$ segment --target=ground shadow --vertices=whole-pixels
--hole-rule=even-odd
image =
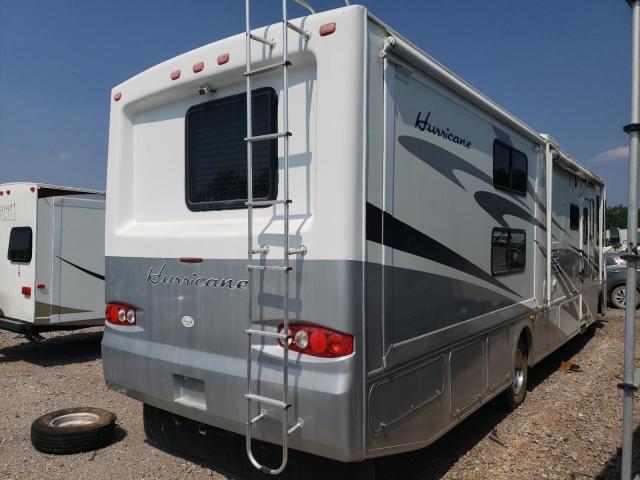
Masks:
[[[48,337],[44,333],[45,339],[42,343],[34,343],[29,341],[21,335],[16,334],[17,339],[24,339],[19,343],[0,349],[0,363],[7,363],[21,361],[32,363],[44,367],[57,366],[78,363],[89,362],[100,358],[101,349],[102,331],[90,331],[65,334]]]
[[[595,478],[599,480],[616,480],[620,478],[620,468],[621,448],[618,448],[615,454],[611,456],[599,474]],[[634,432],[633,439],[632,472],[633,470],[632,478],[635,478],[633,474],[640,473],[640,428],[637,428]]]
[[[535,388],[559,368],[561,362],[568,361],[577,354],[590,342],[595,333],[587,331],[583,334],[579,335],[545,358],[529,371],[528,382],[528,391],[532,391]],[[594,327],[595,329],[602,328],[603,324],[598,320]]]

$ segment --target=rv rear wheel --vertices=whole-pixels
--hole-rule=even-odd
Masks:
[[[525,400],[527,388],[528,368],[528,354],[525,342],[521,338],[515,350],[513,365],[513,380],[511,386],[505,391],[504,396],[505,402],[510,409],[515,409]]]
[[[69,454],[90,451],[103,447],[110,443],[113,438],[115,427],[116,416],[112,413],[102,409],[87,407],[64,409],[52,412],[40,417],[33,422],[31,428],[31,440],[35,449],[43,453],[58,454]]]

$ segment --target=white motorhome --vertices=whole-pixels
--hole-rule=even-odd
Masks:
[[[286,467],[288,447],[348,463],[425,447],[492,398],[503,393],[512,407],[525,400],[528,368],[593,324],[603,306],[604,271],[602,262],[604,182],[560,149],[554,138],[536,132],[452,73],[359,5],[346,7],[267,26],[214,42],[153,67],[113,88],[110,123],[106,224],[106,296],[108,315],[102,349],[107,385],[145,403],[145,420],[151,432],[161,417],[183,418],[161,426],[165,437],[191,419],[205,432],[207,427],[245,435],[250,463],[267,473],[279,473]],[[252,452],[253,439],[283,446],[282,459],[268,466]]]
[[[103,192],[31,183],[0,184],[0,328],[24,334],[36,341],[40,332],[81,328],[104,324],[104,214],[105,196]]]

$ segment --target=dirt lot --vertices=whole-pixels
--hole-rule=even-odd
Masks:
[[[621,434],[621,395],[615,384],[621,380],[622,365],[623,313],[611,310],[594,336],[585,335],[575,339],[529,373],[529,390],[525,404],[512,414],[506,414],[498,401],[491,402],[431,447],[415,452],[379,460],[375,463],[377,479],[427,480],[432,478],[515,479],[553,478],[562,479],[617,478],[617,457]],[[219,473],[148,445],[145,441],[142,422],[142,407],[138,402],[106,389],[102,376],[99,330],[80,333],[48,334],[45,344],[35,346],[16,334],[0,332],[0,479],[113,479],[174,479],[227,478]],[[29,437],[30,424],[37,416],[61,407],[82,405],[106,408],[118,414],[117,443],[97,452],[67,456],[43,455],[32,449]],[[582,368],[579,373],[564,373],[557,370],[561,360],[570,360]],[[640,433],[635,442],[640,453]]]

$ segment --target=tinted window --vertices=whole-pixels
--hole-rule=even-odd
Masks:
[[[527,188],[527,157],[521,152],[513,150],[512,155],[511,171],[512,179],[512,189],[526,194]]]
[[[570,229],[573,230],[578,230],[579,228],[579,209],[578,205],[572,204],[570,204]]]
[[[495,228],[492,233],[491,252],[491,266],[493,275],[499,275],[524,271],[526,264],[526,236],[525,232],[521,230],[501,229]]]
[[[497,187],[510,188],[509,168],[510,160],[510,150],[501,144],[496,142],[494,145],[494,185]]]
[[[198,211],[243,208],[247,198],[247,148],[245,140],[246,134],[246,94],[239,94],[198,105],[189,109],[186,116],[186,201],[189,209]],[[277,198],[277,140],[253,142],[253,200],[271,200]],[[275,91],[269,87],[253,91],[252,112],[253,120],[252,127],[254,136],[276,133],[277,127],[277,97]]]
[[[588,239],[588,231],[589,223],[588,219],[589,217],[589,213],[588,208],[584,207],[583,210],[583,243],[587,245]]]
[[[493,153],[494,160],[493,171],[493,180],[495,188],[504,189],[526,195],[527,189],[527,181],[528,175],[527,158],[525,154],[495,139]]]
[[[8,252],[7,258],[12,262],[29,263],[32,258],[32,229],[29,227],[13,227],[10,233]]]

